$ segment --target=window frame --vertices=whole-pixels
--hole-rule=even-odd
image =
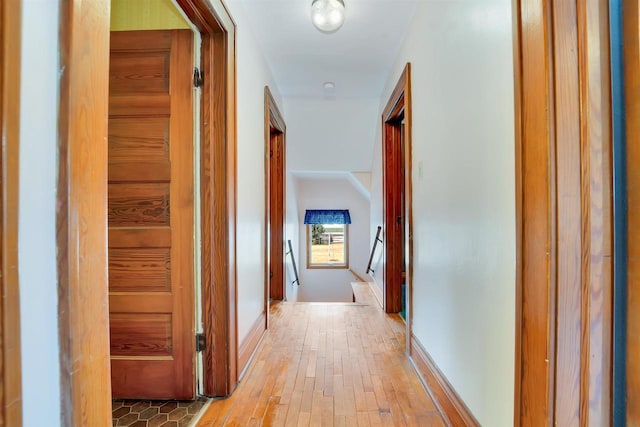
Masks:
[[[307,269],[349,269],[349,224],[341,224],[345,227],[344,238],[344,263],[338,264],[329,264],[311,263],[311,250],[312,242],[311,227],[317,224],[305,224],[306,228],[306,263]]]

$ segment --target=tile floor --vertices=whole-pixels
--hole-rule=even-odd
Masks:
[[[194,401],[150,401],[128,400],[114,400],[112,413],[113,427],[187,427],[196,418],[198,414],[204,407],[208,400],[207,398],[200,398]]]

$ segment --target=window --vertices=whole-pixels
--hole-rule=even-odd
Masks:
[[[348,268],[348,226],[351,222],[348,210],[307,210],[305,217],[305,223],[307,226],[307,268]]]

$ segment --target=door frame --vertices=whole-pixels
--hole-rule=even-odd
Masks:
[[[411,84],[411,63],[407,63],[400,76],[383,112],[382,119],[383,221],[384,236],[383,240],[384,266],[384,310],[388,313],[398,313],[401,309],[401,283],[396,280],[401,274],[401,264],[397,261],[402,257],[403,249],[399,244],[404,239],[406,249],[405,264],[406,299],[407,353],[411,348],[411,336],[413,255],[412,182],[412,161],[411,144],[412,127]],[[405,219],[404,237],[395,220],[401,214]],[[401,212],[402,200],[398,196],[400,184],[404,185],[404,201],[405,211]],[[400,170],[401,163],[404,163],[405,176],[403,184],[395,172]],[[404,150],[398,143],[403,141],[400,120],[403,116],[405,125]]]
[[[284,246],[284,232],[286,205],[286,125],[282,115],[268,86],[264,87],[265,125],[265,233],[265,303],[265,308],[268,320],[269,303],[270,299],[281,300],[286,300],[285,276],[285,261],[283,255],[279,274],[281,280],[271,280],[271,272],[273,268],[272,257],[274,253],[274,246],[275,242],[271,234],[272,222],[278,222],[282,230],[282,242]],[[281,143],[276,146],[282,149],[281,155],[282,161],[281,170],[273,170],[271,163],[271,147],[274,139]],[[276,186],[276,195],[282,202],[281,209],[274,214],[271,209],[271,199],[274,193],[272,183],[274,177],[281,180]]]
[[[627,173],[628,233],[627,239],[628,251],[627,277],[628,283],[627,315],[626,396],[626,417],[627,425],[636,425],[640,423],[640,377],[638,373],[640,366],[640,341],[638,325],[640,321],[640,211],[640,174],[637,166],[640,162],[640,150],[638,146],[640,139],[640,38],[640,7],[637,0],[622,0],[624,77],[625,99],[626,148]]]
[[[516,301],[515,398],[514,425],[609,425],[611,417],[612,325],[612,180],[611,155],[611,104],[608,9],[607,0],[566,1],[542,0],[514,0],[514,39],[516,191]]]
[[[0,214],[0,259],[1,265],[0,290],[2,298],[0,305],[0,405],[0,425],[21,427],[22,423],[22,406],[19,291],[18,264],[18,212],[19,190],[19,150],[21,29],[21,1],[5,1],[0,4],[0,53],[2,57],[0,72],[0,134],[3,145],[0,150],[0,204],[2,208]]]
[[[60,22],[60,60],[61,64],[58,139],[57,229],[61,403],[63,425],[87,425],[111,419],[110,359],[109,355],[107,257],[107,137],[110,0],[87,0],[82,2],[61,1]],[[223,396],[230,394],[237,384],[236,251],[236,59],[235,24],[221,0],[178,0],[179,6],[202,33],[204,84],[202,103],[202,152],[201,176],[203,208],[210,205],[209,215],[202,217],[204,326],[208,344],[204,354],[205,394]],[[213,298],[224,303],[212,305]],[[215,205],[211,194],[217,195]]]
[[[204,394],[210,396],[228,396],[234,389],[239,379],[237,325],[236,220],[237,190],[236,97],[236,25],[222,0],[177,0],[178,4],[202,35],[202,70],[204,74],[204,84],[202,92],[201,165],[201,186],[202,292],[204,332],[207,344],[203,354],[204,374]],[[226,301],[217,305],[216,301]]]

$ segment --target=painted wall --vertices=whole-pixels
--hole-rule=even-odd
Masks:
[[[23,427],[60,426],[59,345],[58,334],[57,307],[58,303],[57,286],[55,221],[56,193],[58,73],[58,16],[59,4],[57,0],[23,0],[21,99],[19,227],[19,261],[23,413]]]
[[[406,39],[390,74],[380,105],[381,112],[407,61],[412,62],[413,150],[414,279],[413,283],[414,333],[483,426],[504,427],[513,425],[515,306],[515,210],[514,117],[511,0],[491,0],[473,1],[452,0],[444,2],[420,2]],[[371,227],[371,240],[381,220],[381,138],[378,130],[373,168]]]
[[[171,0],[111,0],[111,31],[134,30],[177,29],[190,29],[189,25],[183,17],[181,13]]]
[[[265,254],[265,178],[264,165],[265,161],[264,120],[264,86],[268,84],[288,126],[288,118],[284,110],[280,95],[269,68],[257,44],[251,29],[248,25],[243,6],[239,0],[230,0],[226,3],[237,26],[237,126],[238,132],[237,175],[238,179],[237,196],[237,268],[238,322],[238,342],[241,343],[260,314],[265,310]]]
[[[349,267],[362,276],[365,275],[368,253],[369,215],[370,203],[354,186],[348,177],[337,178],[299,178],[297,184],[297,191],[299,214],[299,218],[303,219],[306,209],[349,209],[352,223],[349,227]],[[306,269],[307,255],[306,225],[300,220],[299,235],[301,285],[298,297],[300,301],[328,302],[333,301],[351,302],[353,294],[350,283],[357,280],[347,269]]]
[[[370,171],[375,130],[379,122],[377,112],[379,99],[348,99],[344,100],[300,98],[285,98],[285,106],[288,113],[287,122],[287,138],[288,142],[287,169],[294,171]]]

